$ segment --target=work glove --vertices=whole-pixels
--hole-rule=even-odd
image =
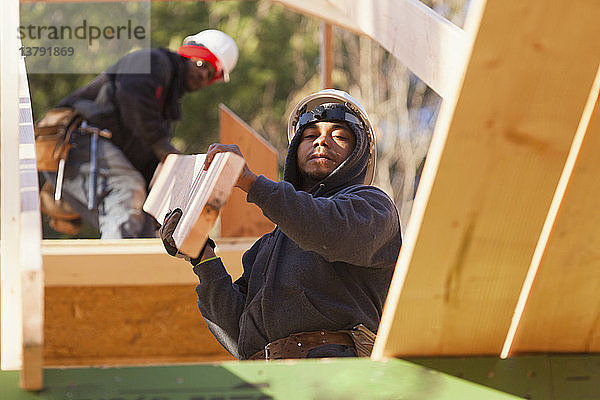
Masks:
[[[164,221],[158,232],[164,247],[168,254],[175,257],[182,258],[192,263],[192,265],[197,265],[201,258],[207,245],[211,246],[214,250],[216,246],[212,239],[208,238],[197,258],[192,258],[178,250],[173,235],[178,223],[184,213],[180,208],[176,208],[165,215]]]

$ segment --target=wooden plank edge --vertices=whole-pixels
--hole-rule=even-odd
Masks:
[[[216,221],[220,210],[208,204],[203,209],[188,233],[180,247],[180,251],[191,256],[193,258],[198,257],[201,249],[202,249],[208,237],[209,233]]]
[[[377,336],[371,356],[372,360],[383,360],[396,355],[386,352],[386,344],[389,338],[400,296],[417,241],[420,230],[444,149],[458,99],[458,94],[463,83],[465,70],[456,84],[456,93],[442,102],[420,181],[415,197],[411,214],[403,239],[402,247],[398,257],[394,273],[383,311]],[[469,46],[468,53],[470,58],[476,34],[482,19],[485,6],[485,1],[471,3],[472,10],[471,14],[467,20],[469,32]],[[465,65],[469,62],[466,58]]]
[[[216,156],[223,155],[223,161],[219,166],[220,170],[216,172],[216,178],[206,189],[210,191],[210,195],[202,210],[191,226],[190,232],[181,231],[181,236],[176,235],[180,232],[175,231],[174,238],[180,250],[194,258],[198,257],[211,229],[216,221],[219,212],[229,197],[240,175],[245,164],[245,160],[241,157],[233,153],[221,153]],[[194,220],[194,213],[199,207],[200,195],[192,201],[188,211],[193,211],[187,217]],[[186,215],[184,215],[181,222],[186,223]]]
[[[43,376],[42,367],[43,363],[44,297],[44,283],[41,250],[42,231],[40,210],[38,174],[36,166],[36,153],[33,124],[33,116],[26,69],[24,59],[21,59],[19,65],[19,107],[20,111],[19,132],[19,158],[20,196],[19,265],[21,273],[22,333],[22,367],[20,375],[20,386],[27,390],[41,390],[43,386]]]

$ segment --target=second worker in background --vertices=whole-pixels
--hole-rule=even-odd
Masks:
[[[56,182],[56,173],[45,174],[49,184],[42,189],[41,198],[42,211],[50,216],[50,224],[55,230],[72,234],[76,233],[81,217],[99,229],[102,239],[114,239],[156,236],[154,221],[142,209],[150,182],[157,166],[169,154],[178,152],[170,143],[174,122],[181,119],[181,98],[186,93],[193,92],[219,81],[229,81],[229,74],[237,63],[238,49],[233,39],[222,31],[206,30],[195,35],[186,37],[176,53],[163,48],[140,50],[126,55],[85,86],[75,91],[59,103],[57,107],[71,107],[90,126],[110,131],[111,138],[91,138],[84,128],[77,129],[71,138],[72,146],[66,163],[62,191],[67,203],[54,201],[52,192]],[[149,69],[150,73],[131,73]],[[91,140],[97,140],[97,145],[91,146]],[[96,163],[92,163],[92,147]]]

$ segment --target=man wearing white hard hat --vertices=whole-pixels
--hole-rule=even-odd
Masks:
[[[254,174],[246,165],[236,185],[247,193],[247,201],[260,207],[265,215],[278,226],[260,239],[243,255],[243,275],[234,283],[208,241],[198,258],[190,260],[200,282],[196,289],[199,309],[214,335],[229,352],[239,359],[318,358],[326,357],[369,356],[402,241],[398,213],[394,203],[383,191],[371,186],[375,168],[376,145],[374,131],[364,108],[347,92],[330,89],[320,91],[301,100],[291,114],[288,125],[289,146],[285,164],[284,181],[276,182]],[[168,254],[180,256],[171,235],[183,213],[177,208],[167,215],[159,232]],[[218,152],[240,152],[236,145],[212,144],[207,153],[206,168]]]
[[[237,63],[238,49],[234,40],[224,32],[210,29],[185,38],[181,47],[175,52],[162,48],[141,50],[126,55],[87,85],[74,92],[60,102],[58,107],[71,107],[85,123],[71,135],[72,146],[67,160],[62,181],[61,202],[53,201],[57,174],[46,173],[48,183],[41,192],[41,210],[51,216],[50,225],[57,230],[72,234],[76,232],[81,221],[79,215],[98,228],[103,239],[112,239],[156,236],[155,225],[150,217],[142,209],[150,182],[157,166],[169,154],[178,152],[171,144],[173,123],[181,118],[180,98],[187,92],[193,92],[219,81],[229,81],[229,75]],[[93,138],[94,127],[105,133]],[[144,67],[150,73],[133,73]],[[96,162],[91,162],[92,151]]]

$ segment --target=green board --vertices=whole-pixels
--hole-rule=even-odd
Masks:
[[[217,400],[296,399],[370,399],[439,400],[462,399],[511,400],[517,397],[406,361],[396,359],[378,363],[367,359],[331,359],[269,362],[230,362],[218,364],[143,367],[99,368],[44,369],[45,390],[38,392],[27,392],[18,388],[18,372],[0,372],[0,400]]]
[[[528,399],[535,400],[600,400],[600,354],[554,355],[537,355],[513,357],[504,360],[494,357],[475,357],[413,358],[409,361],[458,377]]]

